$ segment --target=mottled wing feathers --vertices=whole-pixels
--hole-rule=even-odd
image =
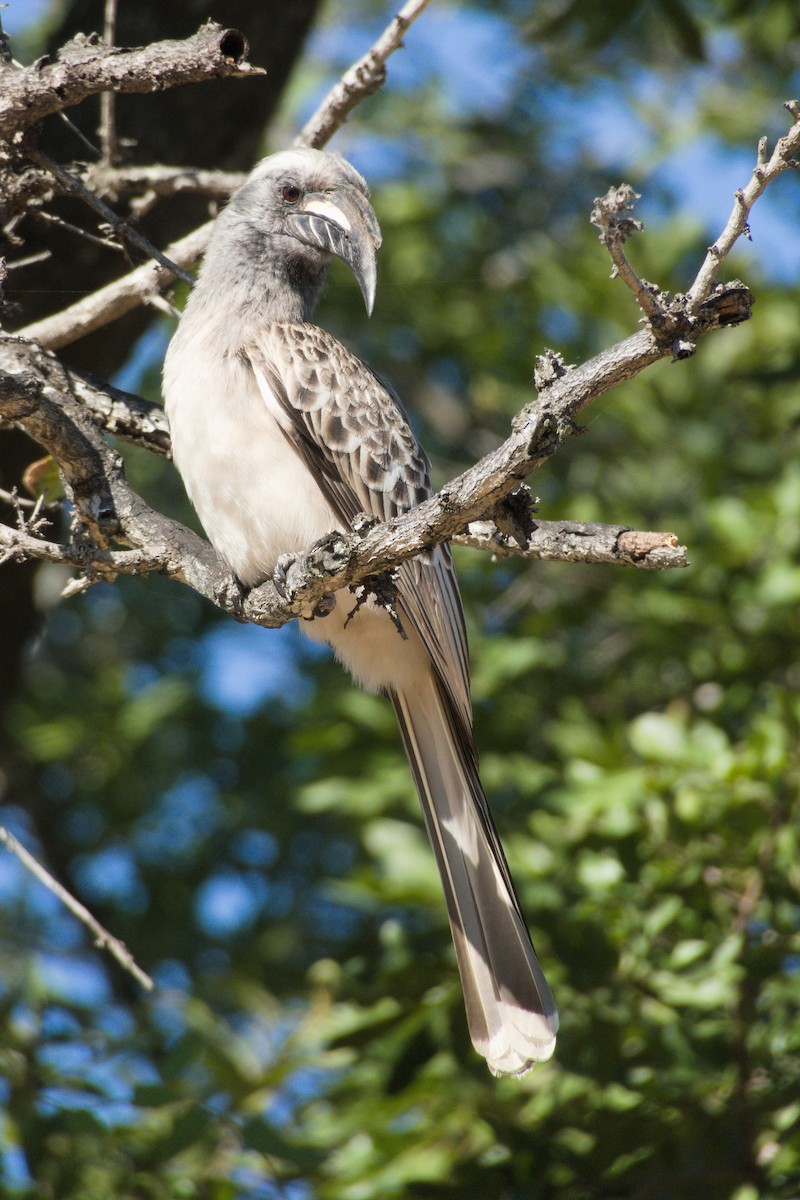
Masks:
[[[243,348],[267,403],[278,407],[276,415],[290,443],[303,458],[345,529],[361,511],[387,521],[431,496],[427,459],[409,426],[399,402],[376,376],[338,341],[319,327],[300,323],[280,323],[264,327],[256,341]],[[468,657],[461,603],[448,547],[439,546],[429,554],[401,565],[397,580],[403,609],[430,653],[440,680],[467,734],[471,724]]]

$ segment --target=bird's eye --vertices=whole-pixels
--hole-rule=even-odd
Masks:
[[[294,184],[285,184],[282,189],[282,196],[284,201],[291,204],[296,203],[300,198],[302,193],[300,187]]]

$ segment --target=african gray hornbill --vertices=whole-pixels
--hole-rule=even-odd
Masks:
[[[345,261],[358,279],[369,314],[373,308],[380,231],[363,177],[341,157],[308,148],[272,155],[259,164],[217,220],[202,269],[167,354],[163,384],[176,464],[210,540],[245,587],[280,573],[283,556],[297,554],[334,529],[346,531],[361,511],[386,520],[431,496],[427,461],[395,397],[360,360],[312,321],[332,255]],[[459,593],[448,547],[442,546],[399,567],[396,607],[406,638],[386,611],[370,600],[357,607],[349,589],[336,592],[333,610],[302,623],[311,639],[327,642],[362,687],[387,694],[394,707],[443,884],[473,1044],[494,1073],[520,1074],[552,1054],[558,1022],[556,1009],[533,948],[479,778],[472,726],[467,645]]]

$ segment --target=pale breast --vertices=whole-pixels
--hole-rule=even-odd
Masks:
[[[174,339],[165,363],[164,396],[172,437],[174,459],[187,491],[210,541],[244,584],[250,586],[270,576],[281,553],[300,552],[339,524],[303,461],[297,455],[262,398],[248,367],[236,358],[204,353],[195,339]]]

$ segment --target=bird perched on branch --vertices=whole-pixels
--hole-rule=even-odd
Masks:
[[[175,461],[209,539],[245,587],[279,575],[286,560],[332,530],[348,531],[360,512],[387,520],[432,495],[427,462],[395,397],[361,361],[312,321],[333,255],[349,264],[372,314],[380,232],[363,177],[341,157],[307,148],[275,154],[258,165],[218,218],[203,265],[165,360],[164,390]],[[352,590],[337,591],[332,610],[302,623],[311,638],[328,643],[361,686],[385,694],[393,704],[443,884],[473,1044],[494,1073],[520,1074],[552,1054],[558,1022],[554,1001],[537,960],[479,778],[472,726],[467,645],[460,598],[448,547],[442,546],[401,565],[396,574],[396,619],[371,598],[357,605]]]

